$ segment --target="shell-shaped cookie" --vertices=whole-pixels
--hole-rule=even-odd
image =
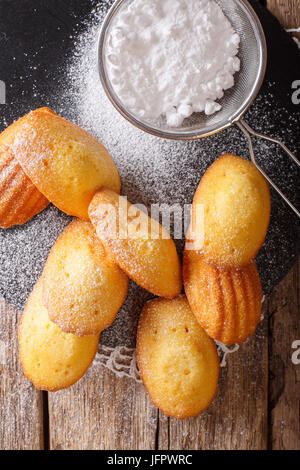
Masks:
[[[183,260],[183,275],[185,291],[192,310],[198,321],[210,337],[223,343],[229,345],[236,343],[243,343],[248,337],[253,335],[261,317],[262,288],[258,272],[254,260],[240,268],[233,268],[225,269],[209,264],[199,252],[192,250],[185,250]]]
[[[120,192],[121,183],[118,171],[106,148],[96,139],[88,133],[73,123],[61,117],[47,108],[42,108],[31,112],[22,118],[21,124],[15,137],[13,145],[13,152],[26,174],[36,186],[53,204],[66,213],[84,219],[88,219],[88,206],[97,189],[103,186],[109,187],[115,191]]]
[[[219,374],[219,359],[215,343],[205,332],[197,322],[184,295],[180,296],[173,300],[155,299],[147,303],[143,308],[139,322],[137,340],[137,354],[139,370],[143,381],[154,404],[162,410],[166,415],[181,419],[196,416],[209,406],[216,392]]]
[[[52,391],[56,391],[70,386],[80,379],[92,363],[98,348],[99,336],[86,336],[80,338],[76,336],[62,332],[59,327],[50,321],[47,311],[42,302],[42,286],[41,281],[38,281],[31,294],[24,310],[19,328],[19,346],[20,358],[26,377],[34,384],[37,389]]]
[[[96,235],[95,230],[91,223],[76,218],[67,227],[58,239],[52,249],[45,265],[42,276],[43,286],[43,301],[48,311],[50,319],[64,331],[79,336],[98,334],[112,324],[127,295],[129,279],[105,250],[102,243]]]
[[[0,135],[0,228],[8,228],[15,225],[21,225],[25,223],[48,206],[49,202],[32,183],[26,175],[17,161],[12,155],[10,146],[14,136],[16,125],[14,124]]]
[[[157,222],[149,217],[135,206],[129,203],[126,198],[122,197],[110,190],[104,188],[96,193],[89,207],[89,213],[90,219],[96,230],[96,233],[122,270],[139,285],[155,295],[167,298],[174,298],[182,291],[181,267],[175,244],[166,230]]]
[[[226,154],[219,158],[211,165],[202,178],[195,194],[192,207],[192,227],[193,236],[198,245],[195,249],[202,251],[207,261],[226,267],[236,267],[244,265],[254,258],[264,242],[270,218],[270,193],[267,181],[251,162],[231,154]]]

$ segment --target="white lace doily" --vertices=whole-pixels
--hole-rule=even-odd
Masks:
[[[120,346],[113,348],[101,345],[94,362],[100,364],[114,372],[119,378],[127,377],[131,378],[139,382],[141,382],[136,360],[136,350],[131,348]],[[238,344],[229,347],[217,341],[216,340],[219,355],[221,360],[220,367],[226,367],[226,359],[227,355],[236,352],[239,348]]]

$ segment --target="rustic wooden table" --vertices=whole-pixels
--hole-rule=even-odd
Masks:
[[[98,364],[93,365],[85,377],[70,389],[53,394],[36,391],[24,377],[17,356],[17,328],[19,316],[15,310],[0,299],[0,330],[3,336],[0,345],[0,449],[9,449],[206,449],[300,449],[300,366],[292,363],[292,343],[300,338],[299,309],[299,267],[295,266],[282,282],[264,302],[264,320],[259,327],[256,336],[240,348],[239,352],[228,357],[228,366],[222,370],[218,395],[209,410],[197,418],[179,421],[166,417],[153,406],[143,386],[131,379],[118,379],[112,372]],[[298,28],[300,24],[300,0],[267,0],[267,5],[286,28]],[[300,34],[292,33],[300,39]]]

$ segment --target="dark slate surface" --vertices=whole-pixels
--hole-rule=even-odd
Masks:
[[[72,53],[73,36],[83,31],[85,22],[93,6],[108,3],[84,0],[0,0],[0,79],[6,83],[7,91],[7,105],[0,105],[0,131],[17,118],[34,108],[47,105],[56,110],[62,110],[65,117],[72,116],[68,104],[60,101],[59,89],[65,81],[63,64]],[[299,155],[300,151],[299,136],[300,106],[292,103],[292,82],[300,78],[300,52],[295,43],[285,32],[274,17],[259,2],[251,1],[263,24],[267,38],[269,54],[267,75],[258,102],[247,114],[246,118],[250,125],[257,126],[258,117],[263,115],[262,126],[265,132],[283,139],[288,146]],[[39,276],[49,249],[54,242],[59,232],[68,222],[68,218],[50,205],[45,215],[41,214],[24,226],[11,229],[7,231],[0,230],[0,295],[19,308],[22,308],[35,281]],[[286,206],[274,192],[272,198],[272,218],[267,240],[257,259],[265,293],[270,292],[289,270],[295,261],[299,250],[299,224],[297,218]],[[268,161],[268,169],[286,193],[295,203],[299,202],[299,174],[275,148],[266,146],[265,157]],[[264,97],[272,93],[273,108],[264,111]],[[39,235],[42,233],[47,242],[39,245]],[[219,135],[209,138],[221,143],[222,137]],[[224,141],[230,139],[230,130],[224,133]],[[51,218],[56,220],[55,229],[51,229]],[[270,164],[275,153],[274,165]],[[11,260],[16,253],[13,267]],[[33,261],[25,263],[25,258]],[[32,235],[27,238],[27,232]]]

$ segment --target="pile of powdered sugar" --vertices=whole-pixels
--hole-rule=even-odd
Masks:
[[[68,66],[66,92],[62,100],[68,103],[68,117],[74,120],[101,140],[108,149],[118,167],[122,181],[122,193],[127,195],[130,202],[144,204],[148,207],[152,204],[178,204],[182,206],[192,202],[194,193],[201,177],[209,165],[222,153],[231,152],[249,159],[249,152],[243,136],[237,128],[233,128],[201,141],[171,141],[158,138],[143,132],[126,121],[114,108],[107,98],[100,82],[96,59],[99,28],[103,18],[103,11],[101,8],[94,11],[92,20],[89,24],[87,31],[76,40],[75,53]],[[258,263],[265,293],[270,291],[285,262],[290,259],[293,243],[293,234],[287,234],[286,227],[277,219],[284,216],[286,209],[284,204],[275,197],[276,203],[273,208],[273,217],[275,223],[271,225],[266,243],[258,258]],[[128,297],[113,326],[102,334],[102,344],[116,346],[121,345],[134,346],[135,331],[139,314],[144,302],[151,296],[132,282]],[[261,96],[251,108],[249,123],[259,130],[267,133],[274,120],[274,112],[276,105],[271,91]],[[285,184],[292,192],[296,183],[293,168],[290,164],[285,167],[286,178]],[[276,147],[269,147],[273,159],[266,166],[271,170],[280,164],[280,153]],[[259,141],[256,146],[256,154],[259,161],[266,163],[266,153],[268,149],[265,143]],[[295,126],[296,122],[285,110],[276,109],[282,120],[289,120],[288,128]],[[184,239],[175,240],[180,254],[183,248]],[[287,134],[281,127],[282,135],[277,136],[284,138]],[[277,248],[280,244],[280,254]]]
[[[122,180],[122,192],[131,202],[144,204],[148,207],[152,204],[190,204],[197,186],[206,169],[222,153],[231,152],[249,159],[247,144],[239,129],[233,127],[223,132],[199,141],[171,141],[160,139],[145,133],[128,123],[114,108],[108,100],[100,83],[97,67],[97,40],[99,29],[110,2],[101,2],[88,19],[85,32],[75,35],[74,48],[57,79],[57,89],[55,97],[44,96],[44,105],[55,102],[54,111],[75,122],[101,140],[108,149],[116,163]],[[50,249],[70,218],[51,206],[24,226],[0,231],[0,295],[21,310],[42,270]],[[270,292],[288,270],[297,256],[296,241],[297,227],[292,215],[281,200],[273,193],[272,204],[272,218],[266,242],[257,259],[258,266],[262,280],[264,293]],[[264,91],[252,106],[246,118],[250,125],[255,129],[282,139],[296,152],[298,144],[298,130],[297,114],[292,115],[277,99],[277,84],[268,83]],[[134,349],[137,322],[142,306],[152,296],[132,282],[129,291],[128,296],[113,325],[102,334],[102,347],[113,348],[124,346]],[[279,183],[284,192],[293,197],[298,187],[298,180],[292,164],[281,156],[279,149],[271,144],[257,141],[255,147],[257,158],[271,175],[280,175]],[[182,253],[184,238],[176,240],[178,251]]]
[[[179,127],[185,118],[190,116],[194,112],[205,112],[206,115],[210,115],[221,109],[221,105],[215,101],[222,98],[225,91],[234,85],[233,74],[240,69],[240,61],[237,56],[240,39],[239,35],[235,33],[230,23],[219,6],[212,0],[136,0],[126,3],[113,20],[108,32],[104,47],[109,79],[120,101],[136,116],[146,121],[156,120],[164,115],[170,127]]]

